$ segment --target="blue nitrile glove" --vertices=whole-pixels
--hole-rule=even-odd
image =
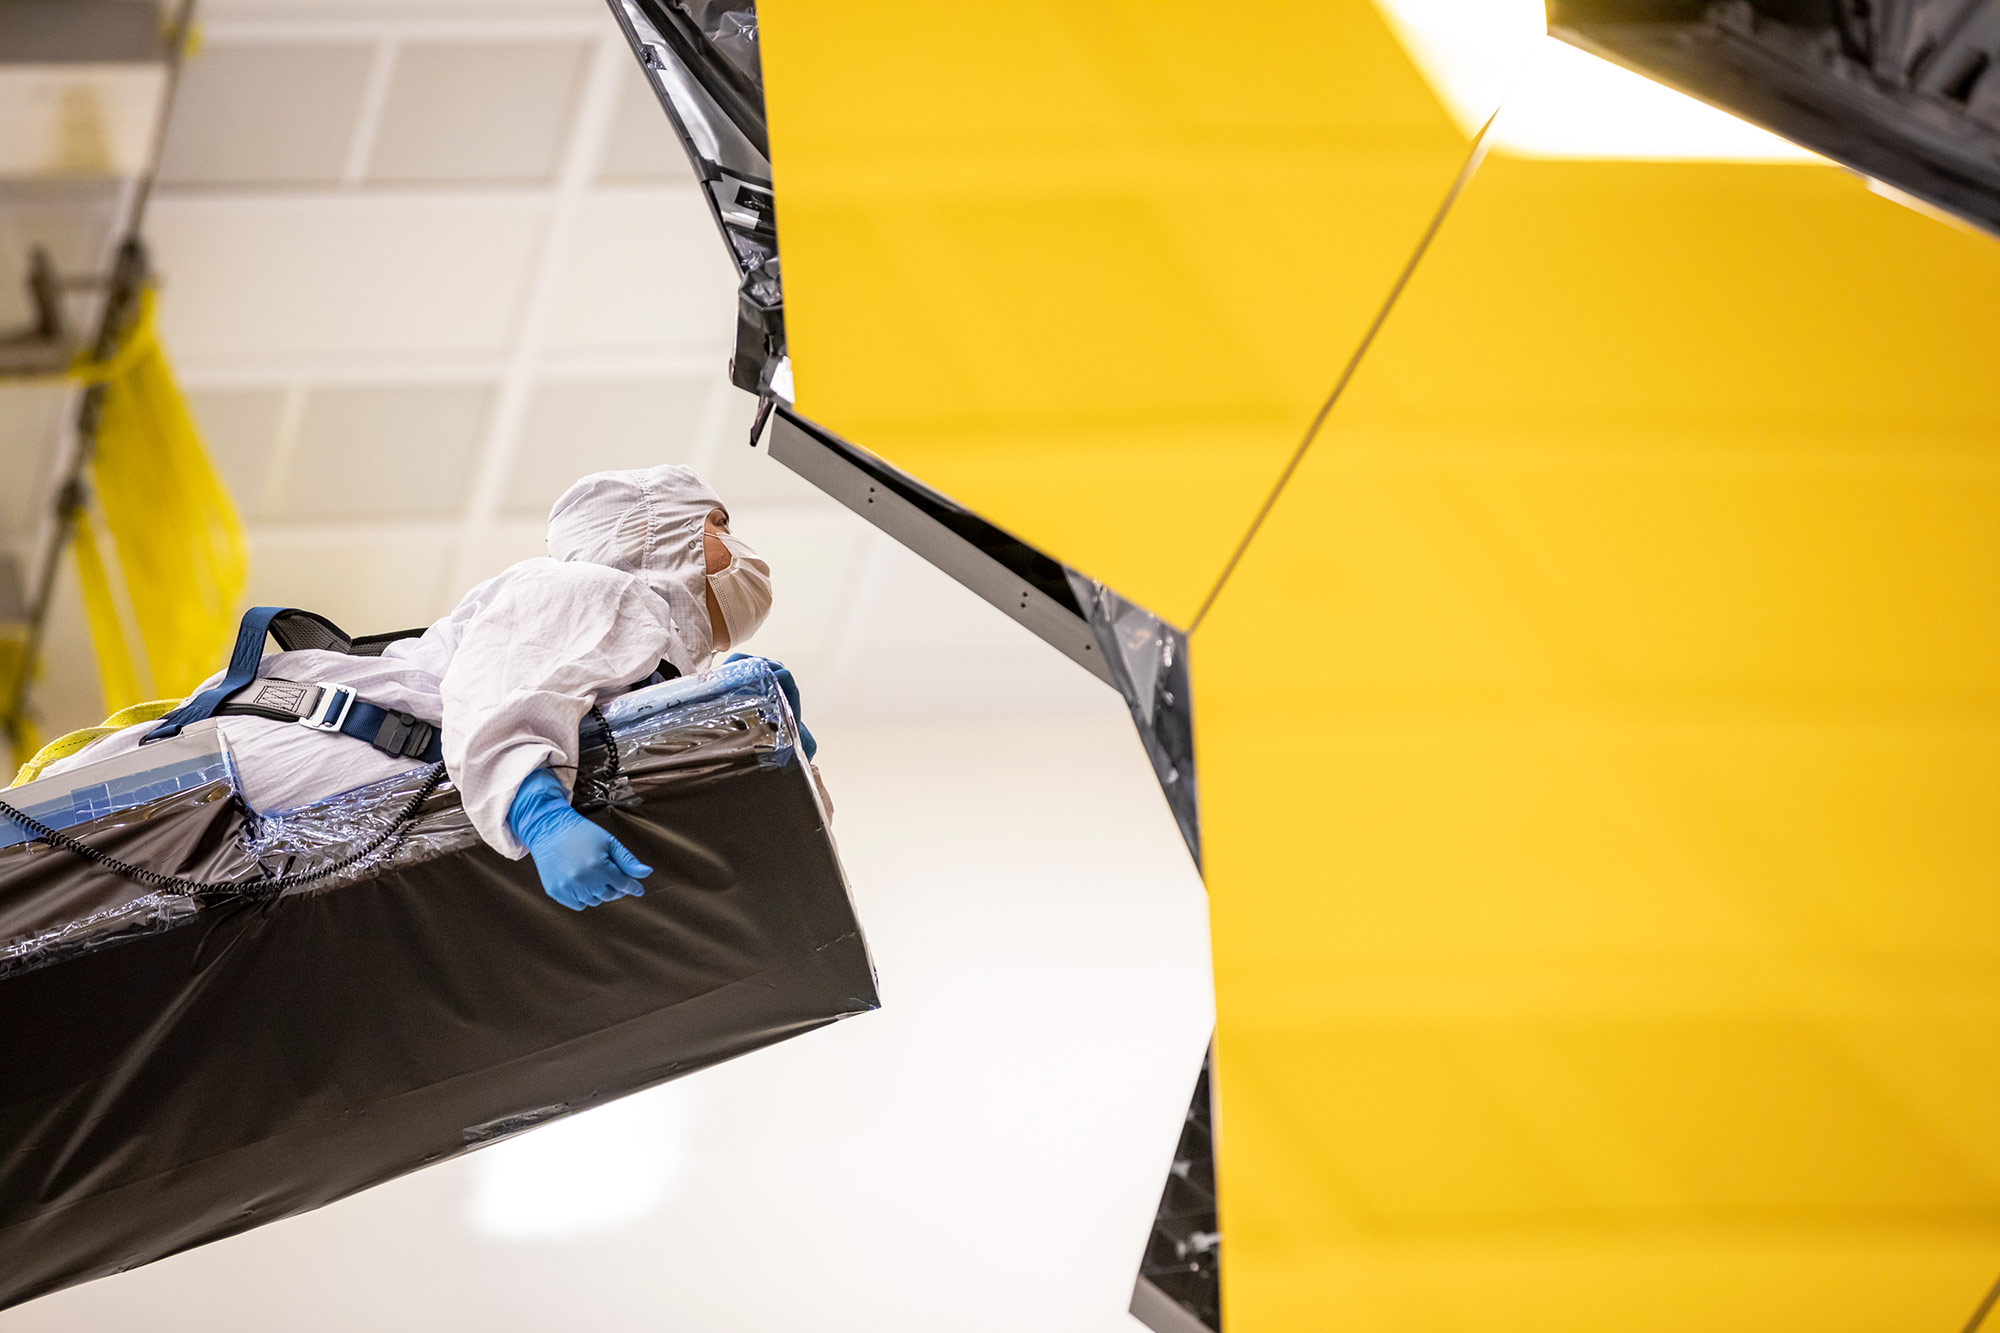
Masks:
[[[527,846],[548,896],[563,905],[577,911],[624,896],[643,896],[643,888],[637,881],[653,872],[605,830],[576,812],[559,779],[546,768],[537,770],[522,782],[509,809],[508,827]]]
[[[805,757],[810,760],[816,756],[817,743],[803,721],[799,691],[791,673],[783,664],[773,659],[764,658],[772,669],[778,684],[790,707],[797,724]],[[737,653],[725,658],[726,663],[751,659],[753,655]]]

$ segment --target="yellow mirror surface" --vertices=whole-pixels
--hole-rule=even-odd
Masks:
[[[2000,835],[2000,244],[1920,217],[1828,166],[1495,159],[1488,159],[1192,645],[1200,793],[1214,924],[1226,1323],[1237,1330],[1957,1330],[2000,1270]],[[1228,12],[1189,5],[822,5],[770,0],[760,7],[798,405],[805,413],[1180,624],[1198,607],[1458,170],[1466,146],[1370,6],[1357,0]]]
[[[1831,168],[1491,160],[1480,171],[1356,379],[1190,648],[1217,982],[1225,1316],[1237,1330],[1958,1330],[2000,1269],[2000,437],[1992,411],[2000,357],[2000,246],[1901,209]]]
[[[777,0],[759,6],[790,343],[800,411],[910,471],[1004,528],[1182,625],[1187,624],[1464,161],[1467,145],[1369,3],[1290,0],[1238,11],[1190,3],[819,4]]]

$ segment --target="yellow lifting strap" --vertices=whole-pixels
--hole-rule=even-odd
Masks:
[[[105,385],[91,463],[96,498],[113,543],[155,693],[187,692],[209,675],[232,637],[247,573],[247,554],[239,517],[201,442],[156,335],[157,294],[150,287],[139,294],[137,319],[114,356],[106,361],[80,363],[71,370],[76,379]],[[85,550],[89,516],[77,515],[77,551],[108,708],[117,709],[139,701],[141,687],[117,621],[102,563]],[[95,563],[99,577],[91,578],[84,564]]]
[[[138,703],[115,712],[98,725],[73,731],[43,746],[21,766],[10,786],[19,786],[37,779],[49,765],[74,755],[101,738],[140,722],[155,721],[182,703],[178,698]]]
[[[210,461],[157,336],[157,295],[150,287],[138,293],[136,316],[113,355],[101,361],[79,359],[68,374],[83,385],[102,385],[89,462],[95,504],[69,513],[70,538],[106,710],[121,718],[150,694],[190,693],[212,670],[232,639],[247,576],[246,544],[236,508]],[[95,728],[72,734],[40,750],[29,717],[0,717],[14,741],[17,758],[33,753],[21,772],[39,771],[56,747],[82,748]],[[100,523],[115,550],[116,580],[101,544]],[[34,671],[36,664],[20,660],[7,673]],[[122,583],[127,610],[122,614],[115,583]],[[131,644],[126,624],[137,628],[138,645]]]

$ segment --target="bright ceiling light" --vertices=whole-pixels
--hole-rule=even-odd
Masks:
[[[1563,158],[1803,162],[1823,160],[1815,154],[1736,117],[1548,36],[1541,0],[1375,0],[1408,51],[1460,126],[1470,135],[1504,104],[1492,133],[1495,148],[1521,156]]]

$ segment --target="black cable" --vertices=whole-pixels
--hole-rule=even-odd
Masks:
[[[614,786],[623,774],[618,753],[616,738],[600,707],[594,703],[589,707],[589,714],[599,726],[606,754],[604,782],[607,789]]]
[[[131,865],[26,815],[0,800],[0,814],[50,846],[66,850],[125,878],[173,895],[199,899],[269,897],[293,887],[310,884],[370,859],[383,851],[392,854],[401,844],[423,803],[431,796],[447,774],[443,762],[433,765],[417,792],[389,826],[357,852],[309,871],[241,883],[207,883]]]

